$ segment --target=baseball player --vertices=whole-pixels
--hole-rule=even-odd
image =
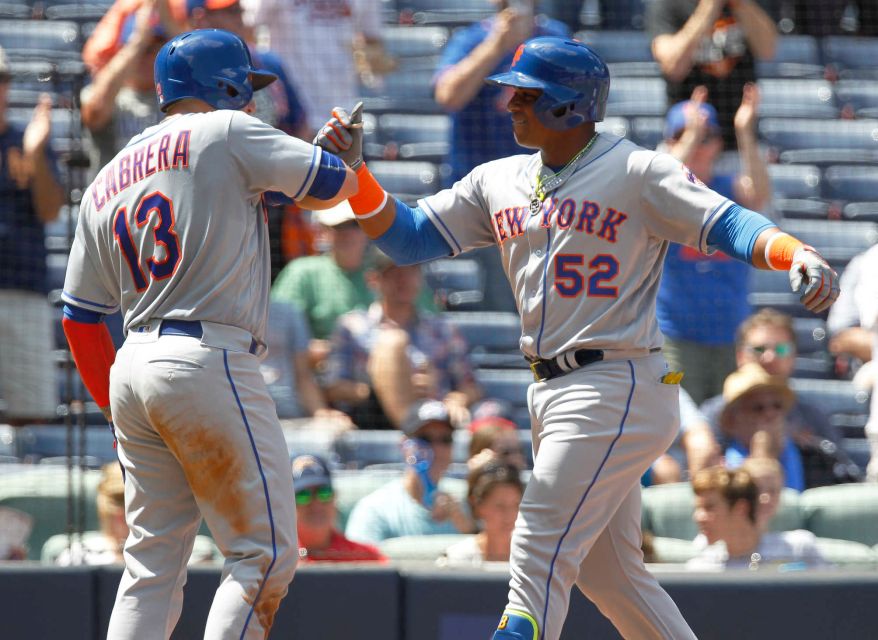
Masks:
[[[186,561],[203,516],[225,558],[223,575],[206,623],[205,638],[267,638],[278,606],[292,578],[297,558],[294,491],[288,453],[274,407],[258,366],[264,343],[269,287],[269,244],[261,194],[269,189],[286,193],[311,210],[332,206],[356,191],[356,177],[338,158],[243,113],[255,92],[277,79],[273,74],[253,68],[247,47],[238,36],[222,30],[200,30],[179,35],[165,44],[155,59],[156,92],[165,119],[134,137],[98,174],[83,198],[64,288],[64,328],[78,368],[92,396],[114,426],[120,461],[125,472],[125,505],[130,534],[124,546],[125,569],[109,625],[108,639],[168,639],[181,613]],[[101,318],[122,308],[126,341],[116,354]]]
[[[655,299],[668,242],[679,242],[705,252],[718,248],[757,267],[789,271],[792,289],[802,289],[802,302],[815,313],[826,309],[838,295],[836,274],[816,251],[781,231],[769,220],[709,190],[672,156],[644,149],[618,136],[596,133],[594,122],[602,120],[610,82],[607,66],[592,50],[579,42],[558,38],[534,38],[517,49],[510,71],[486,79],[515,90],[508,103],[517,143],[540,151],[481,164],[451,188],[421,200],[414,209],[387,195],[361,160],[360,105],[350,115],[338,109],[316,141],[337,152],[359,175],[359,192],[349,200],[365,231],[400,264],[413,263],[496,244],[516,298],[522,326],[520,345],[536,377],[528,393],[535,458],[533,473],[522,501],[512,541],[509,601],[493,638],[508,640],[555,640],[560,636],[573,583],[589,597],[626,638],[679,640],[695,637],[673,602],[644,567],[641,551],[639,478],[673,440],[679,421],[679,372],[668,372],[661,353],[662,337],[656,322]]]

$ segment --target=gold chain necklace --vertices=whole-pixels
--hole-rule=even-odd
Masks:
[[[548,193],[560,188],[575,171],[578,161],[586,155],[598,138],[599,134],[596,132],[589,142],[560,170],[556,173],[553,173],[544,179],[542,173],[543,166],[542,163],[537,172],[530,205],[530,211],[534,214],[539,211]]]

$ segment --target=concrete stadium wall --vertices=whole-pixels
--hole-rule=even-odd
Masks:
[[[316,640],[488,640],[506,600],[506,572],[451,571],[413,567],[345,566],[302,567],[280,608],[271,637]],[[878,625],[878,573],[825,572],[821,573],[774,573],[762,572],[714,575],[658,574],[701,640],[774,640],[781,638],[812,640],[873,637]],[[120,574],[118,567],[58,569],[11,563],[0,567],[0,636],[5,640],[62,638],[66,640],[103,640]],[[197,568],[190,571],[183,614],[173,637],[177,640],[202,637],[203,627],[220,574],[219,570]],[[561,640],[617,640],[621,637],[590,603],[576,591]]]

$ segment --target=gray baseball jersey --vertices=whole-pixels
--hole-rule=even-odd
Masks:
[[[668,240],[707,251],[707,232],[732,202],[702,185],[685,166],[667,154],[646,150],[620,137],[603,133],[570,178],[544,201],[541,209],[532,214],[528,207],[540,162],[538,155],[510,157],[480,165],[451,188],[418,202],[456,254],[467,249],[496,244],[514,292],[522,321],[521,350],[529,357],[551,358],[573,348],[620,350],[657,348],[663,344],[654,305]]]
[[[84,195],[62,296],[66,303],[105,314],[123,309],[125,331],[152,318],[199,320],[240,327],[263,342],[267,312],[270,272],[267,226],[261,202],[262,191],[281,191],[297,200],[307,193],[319,165],[322,151],[239,111],[219,111],[173,116],[135,136],[97,176]],[[245,209],[235,210],[234,203],[247,202]]]

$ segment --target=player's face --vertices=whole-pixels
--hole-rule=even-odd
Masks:
[[[724,539],[730,527],[732,515],[731,509],[718,491],[707,491],[700,495],[696,495],[695,502],[694,520],[699,530],[706,538],[710,545]]]
[[[795,365],[795,345],[793,339],[782,328],[771,326],[756,326],[747,333],[738,352],[738,360],[739,366],[749,362],[757,362],[770,374],[787,378],[791,376]]]
[[[511,115],[513,130],[517,143],[527,148],[541,148],[550,130],[540,123],[534,112],[534,104],[541,94],[542,90],[516,88],[507,105],[507,109]]]
[[[475,516],[483,522],[483,529],[488,536],[508,536],[512,533],[522,495],[518,487],[510,484],[497,484],[485,495],[475,509]]]

